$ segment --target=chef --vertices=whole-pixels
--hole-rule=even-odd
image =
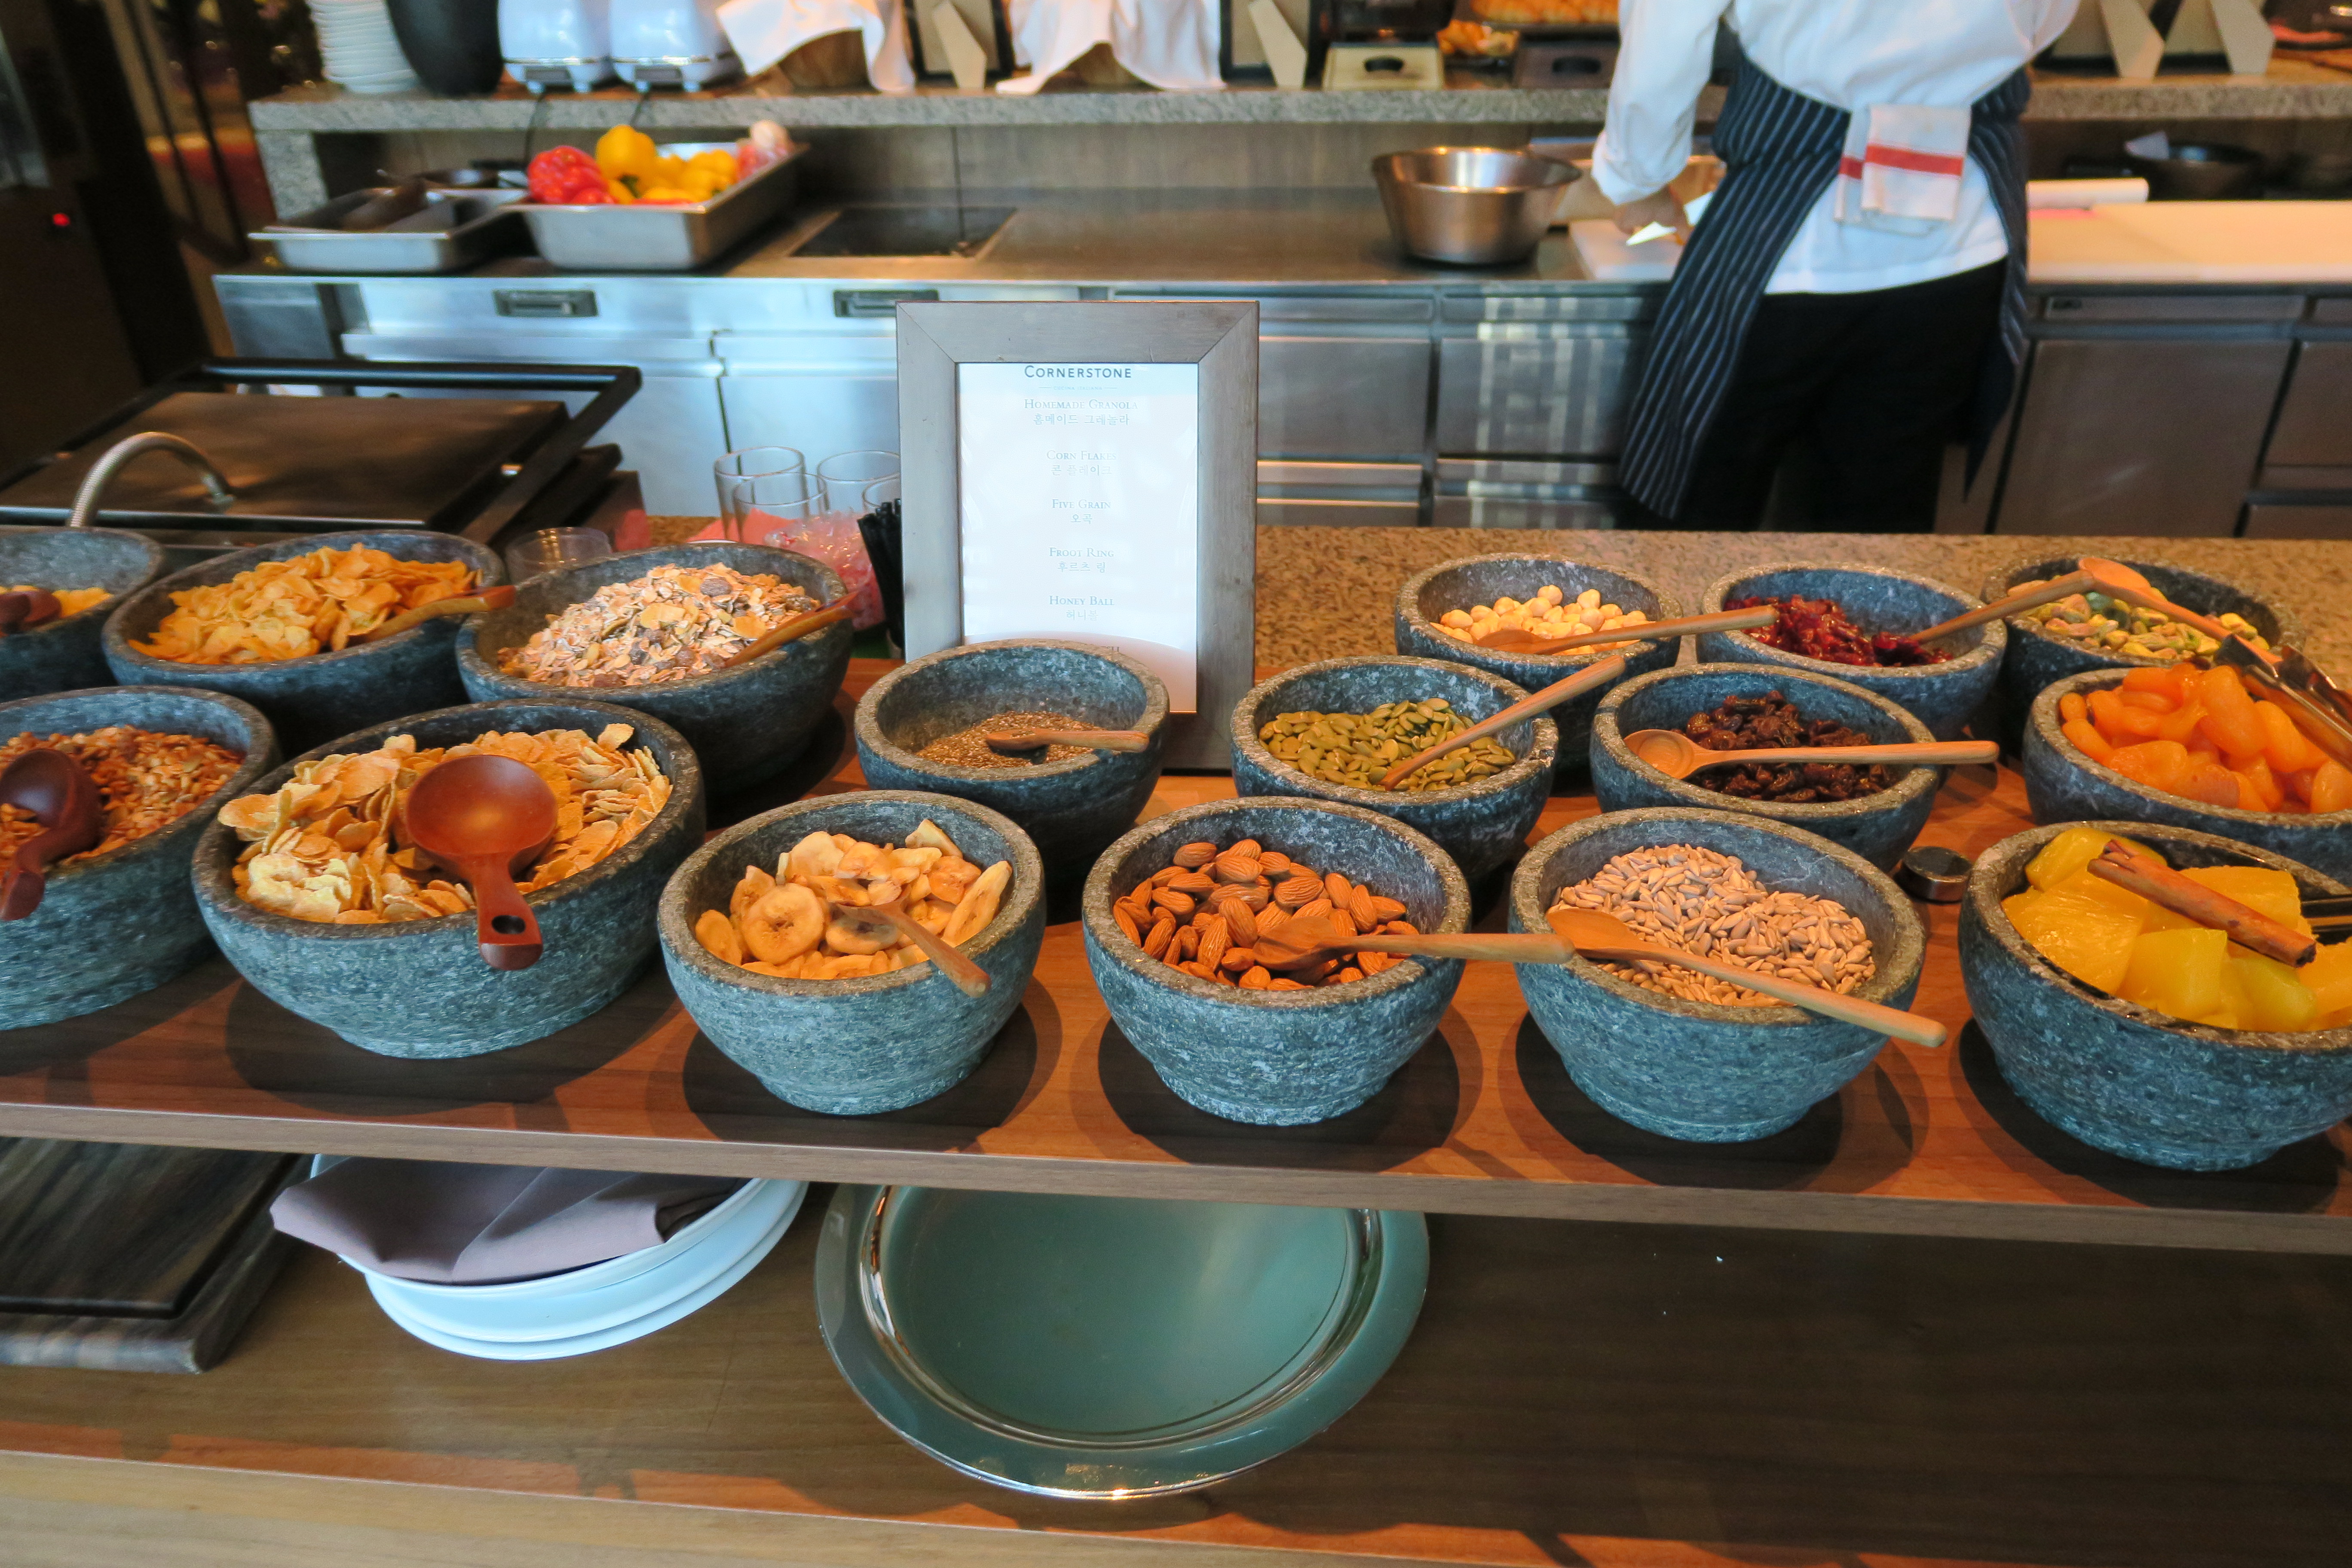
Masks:
[[[1592,174],[1626,234],[1658,222],[1687,238],[1629,406],[1620,482],[1667,526],[1741,530],[1758,525],[1783,457],[1800,447],[1811,458],[1815,489],[1806,527],[1878,531],[1931,527],[1944,447],[1957,434],[1970,437],[1970,475],[2011,391],[2022,350],[2026,235],[2021,113],[2031,92],[2023,64],[2063,31],[2077,0],[1623,0],[1622,48]],[[1742,56],[1712,139],[1727,171],[1696,230],[1667,183],[1685,171],[1698,95],[1709,78],[1719,21],[1730,24]]]

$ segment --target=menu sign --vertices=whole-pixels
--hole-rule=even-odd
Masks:
[[[956,366],[962,631],[966,641],[1042,637],[1108,645],[1150,668],[1167,687],[1172,712],[1197,712],[1201,617],[1200,368],[1193,363],[964,363]]]

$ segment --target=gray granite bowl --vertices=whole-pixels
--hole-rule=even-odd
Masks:
[[[103,854],[51,870],[40,909],[24,920],[0,925],[0,1017],[8,1028],[34,1026],[97,1011],[162,984],[204,957],[210,944],[187,874],[196,845],[219,806],[246,792],[278,763],[277,742],[266,718],[247,704],[218,695],[175,688],[110,687],[0,703],[0,743],[24,734],[77,734],[120,724],[162,733],[198,736],[243,753],[245,761],[223,787],[172,825]]]
[[[1084,889],[1083,924],[1088,963],[1116,1024],[1174,1092],[1193,1106],[1232,1121],[1260,1125],[1300,1125],[1336,1118],[1369,1100],[1433,1032],[1461,980],[1461,961],[1407,960],[1363,981],[1299,991],[1244,991],[1185,973],[1150,957],[1125,934],[1110,912],[1112,902],[1169,864],[1181,845],[1205,839],[1224,846],[1250,837],[1321,872],[1339,871],[1407,906],[1407,919],[1426,933],[1467,930],[1471,910],[1468,886],[1449,858],[1427,837],[1392,819],[1352,805],[1306,799],[1256,798],[1203,804],[1152,818],[1112,845],[1097,863]]]
[[[2256,846],[2310,866],[2326,875],[2352,879],[2352,810],[2326,814],[2277,813],[2219,807],[2155,790],[2091,759],[2061,731],[2059,703],[2067,693],[2087,693],[2118,685],[2126,670],[2091,670],[2059,680],[2044,689],[2031,706],[2019,761],[2032,819],[2039,825],[2110,819],[2189,828]]]
[[[1895,702],[1924,722],[1937,739],[1957,739],[1993,690],[2007,646],[2007,629],[1996,621],[1956,634],[1940,645],[1953,655],[1943,664],[1900,668],[1856,667],[1797,655],[1769,647],[1746,632],[1703,633],[1697,639],[1697,661],[1764,664],[1846,681]],[[1744,569],[1710,584],[1697,614],[1722,611],[1727,601],[1749,597],[1831,599],[1868,632],[1914,633],[1979,605],[1979,601],[1963,591],[1929,579],[1853,563],[1780,563]]]
[[[609,584],[635,580],[659,566],[723,565],[741,573],[772,574],[826,604],[846,592],[836,574],[811,557],[764,546],[711,540],[626,552],[551,571],[520,585],[515,602],[506,609],[468,618],[457,637],[455,656],[466,693],[475,700],[592,697],[653,716],[678,731],[704,761],[709,789],[722,795],[765,779],[792,763],[833,703],[846,672],[856,633],[846,622],[834,624],[737,668],[658,684],[587,688],[531,681],[503,672],[499,657],[541,629],[551,616]]]
[[[937,795],[893,789],[805,799],[751,818],[716,836],[681,865],[661,897],[659,922],[664,962],[681,1003],[718,1049],[751,1072],[776,1096],[807,1110],[845,1115],[879,1113],[916,1104],[952,1089],[978,1065],[1023,998],[1038,957],[1046,920],[1043,865],[1037,849],[1013,821],[986,807]],[[694,922],[705,910],[725,910],[746,867],[773,868],[779,858],[810,832],[844,833],[868,842],[899,844],[927,817],[936,823],[967,858],[981,865],[1010,861],[1012,880],[992,921],[960,948],[989,974],[992,984],[982,998],[968,997],[932,963],[873,977],[809,982],[762,975],[713,957],[694,936]]]
[[[2021,745],[2026,716],[2036,697],[2054,681],[2094,669],[2166,666],[2173,661],[2091,649],[2045,630],[2040,622],[2024,615],[2006,617],[2009,644],[1998,687],[2000,740],[2012,752]],[[2124,563],[2140,572],[2170,600],[2189,609],[2213,616],[2232,612],[2245,617],[2271,644],[2299,642],[2305,633],[2294,614],[2219,579],[2163,560],[2134,559]],[[2001,598],[2021,584],[2068,574],[2077,570],[2079,556],[2018,561],[1990,574],[1984,585],[1984,603]]]
[[[2013,835],[1978,857],[1960,913],[1958,953],[1969,1005],[2005,1079],[2036,1114],[2084,1142],[2144,1163],[2181,1170],[2230,1170],[2256,1163],[2290,1143],[2324,1132],[2352,1111],[2352,1028],[2290,1034],[2227,1030],[2180,1021],[2097,991],[2051,965],[2019,934],[2001,908],[2002,900],[2024,889],[2027,864],[2068,825],[2053,825]],[[2294,872],[2305,896],[2343,894],[2346,886],[2291,860],[2212,835],[2168,826],[2124,821],[2100,824],[2146,843],[2176,867],[2260,866]]]
[[[102,632],[105,659],[118,681],[203,688],[250,701],[269,718],[287,748],[305,748],[393,719],[462,701],[466,696],[452,653],[458,622],[444,616],[382,641],[299,658],[253,664],[195,665],[152,658],[136,650],[173,607],[170,595],[194,587],[222,584],[264,562],[286,559],[326,548],[371,547],[401,559],[435,562],[465,561],[478,574],[478,586],[503,582],[503,567],[495,552],[455,536],[410,529],[321,534],[236,552],[175,572],[130,596],[107,619]]]
[[[1750,1007],[1691,1002],[1639,987],[1580,957],[1562,964],[1517,965],[1530,1013],[1581,1090],[1603,1109],[1639,1128],[1686,1142],[1745,1142],[1783,1131],[1863,1071],[1885,1042],[1883,1035],[1790,1006]],[[1917,992],[1926,933],[1909,900],[1886,875],[1852,851],[1792,826],[1730,812],[1651,808],[1591,817],[1541,840],[1523,860],[1510,888],[1510,930],[1547,932],[1546,913],[1561,888],[1587,879],[1618,855],[1659,846],[1693,845],[1737,857],[1769,888],[1831,899],[1858,918],[1872,942],[1878,972],[1853,993],[1863,999],[1906,1008]]]
[[[1034,843],[1050,879],[1059,885],[1083,877],[1103,849],[1134,823],[1160,776],[1169,697],[1163,684],[1143,666],[1108,647],[1055,641],[1010,640],[953,647],[912,661],[877,679],[860,700],[854,721],[856,742],[866,780],[876,788],[926,791],[967,800],[1009,816]],[[1067,712],[1097,728],[1139,730],[1150,742],[1142,753],[1106,752],[1021,768],[974,768],[928,761],[918,754],[926,745],[1008,710]]]
[[[1548,555],[1501,553],[1450,560],[1409,577],[1399,588],[1394,607],[1394,642],[1399,654],[1466,665],[1499,676],[1530,691],[1549,686],[1610,655],[1583,649],[1558,655],[1518,655],[1490,652],[1450,637],[1434,626],[1446,613],[1494,603],[1501,595],[1525,600],[1548,584],[1559,586],[1570,600],[1589,589],[1625,609],[1643,611],[1652,621],[1683,616],[1680,604],[1654,583],[1624,572]],[[1550,713],[1559,731],[1558,772],[1572,776],[1585,765],[1591,717],[1601,695],[1586,692]],[[1624,650],[1629,676],[1672,666],[1679,655],[1680,638],[1641,641]]]
[[[1339,785],[1313,777],[1274,755],[1257,733],[1263,725],[1288,712],[1364,713],[1387,702],[1443,698],[1469,721],[1483,721],[1528,695],[1504,679],[1461,664],[1394,657],[1360,657],[1322,661],[1292,668],[1258,684],[1235,706],[1231,721],[1235,792],[1242,796],[1297,796],[1341,802],[1392,817],[1426,835],[1452,858],[1465,877],[1474,880],[1519,855],[1549,797],[1558,752],[1558,731],[1549,714],[1520,722],[1494,736],[1516,759],[1510,766],[1488,777],[1453,788],[1416,793]]]
[[[86,611],[0,637],[0,701],[48,692],[114,684],[102,650],[101,635],[108,616],[124,595],[142,589],[164,569],[164,549],[145,536],[123,531],[40,526],[0,527],[0,591],[25,584],[49,589],[106,587],[111,596]]]
[[[1916,717],[1885,699],[1844,681],[1788,669],[1727,663],[1678,667],[1622,682],[1607,695],[1595,716],[1591,760],[1593,792],[1604,812],[1669,806],[1741,813],[1801,828],[1854,851],[1880,869],[1891,870],[1926,825],[1946,770],[1933,765],[1902,769],[1893,786],[1847,802],[1782,804],[1726,796],[1689,780],[1675,780],[1633,755],[1622,737],[1651,728],[1679,731],[1692,715],[1711,711],[1728,699],[1780,692],[1808,719],[1828,719],[1865,734],[1874,743],[1927,743],[1934,738]]]
[[[297,920],[256,907],[239,896],[231,873],[246,844],[215,821],[194,850],[194,881],[197,900],[214,940],[247,981],[278,1004],[368,1050],[402,1058],[444,1058],[480,1055],[543,1038],[600,1010],[632,985],[656,951],[655,907],[667,877],[701,839],[706,817],[704,782],[693,752],[674,730],[642,714],[599,702],[572,700],[456,706],[370,727],[304,754],[244,793],[274,792],[301,762],[372,750],[394,734],[410,734],[423,749],[465,743],[489,729],[508,732],[577,728],[593,735],[614,722],[635,728],[626,748],[648,747],[674,787],[668,804],[635,837],[588,869],[527,897],[545,941],[542,957],[520,972],[492,971],[479,956],[474,912],[422,921],[350,926]]]

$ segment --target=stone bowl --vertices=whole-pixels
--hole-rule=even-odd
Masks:
[[[1472,911],[1468,886],[1448,856],[1426,837],[1391,818],[1350,805],[1307,799],[1256,798],[1207,803],[1151,818],[1113,844],[1097,862],[1084,889],[1083,927],[1089,966],[1117,1026],[1178,1096],[1201,1110],[1232,1121],[1258,1125],[1302,1125],[1339,1117],[1371,1099],[1435,1029],[1461,979],[1461,961],[1409,960],[1358,983],[1299,991],[1245,991],[1184,973],[1148,956],[1117,924],[1110,904],[1171,862],[1179,846],[1205,838],[1224,845],[1251,837],[1322,872],[1338,870],[1406,905],[1409,921],[1426,933],[1466,931]]]
[[[974,1069],[1021,1002],[1038,958],[1046,921],[1043,861],[1030,839],[1006,816],[968,802],[918,791],[876,790],[805,799],[751,818],[716,836],[681,865],[660,897],[659,925],[664,963],[681,1002],[711,1042],[782,1099],[804,1109],[843,1116],[900,1110],[944,1093]],[[1010,861],[1013,877],[994,920],[960,948],[991,976],[991,988],[979,999],[965,996],[934,963],[878,976],[818,981],[771,977],[722,962],[707,952],[694,935],[694,922],[704,910],[727,908],[733,889],[748,865],[768,868],[810,832],[846,833],[869,842],[900,844],[929,817],[976,864]]]
[[[524,699],[544,701],[590,698],[650,715],[679,731],[704,762],[709,790],[721,795],[772,776],[797,757],[833,703],[846,672],[856,633],[846,622],[835,623],[740,668],[666,683],[604,688],[570,687],[525,679],[502,671],[499,656],[523,644],[555,615],[612,584],[635,580],[659,566],[723,565],[741,573],[772,574],[825,604],[844,595],[846,587],[828,567],[807,556],[765,546],[711,541],[631,552],[559,568],[520,585],[515,602],[505,609],[468,618],[456,640],[457,666],[467,695],[476,701]]]
[[[1680,1141],[1748,1142],[1785,1130],[1864,1070],[1886,1040],[1883,1035],[1790,1006],[1749,1007],[1691,1002],[1639,987],[1580,957],[1562,964],[1517,965],[1528,1009],[1580,1089],[1604,1110],[1634,1126]],[[1724,811],[1649,808],[1591,817],[1543,839],[1523,860],[1509,890],[1510,930],[1546,932],[1546,913],[1560,889],[1589,878],[1617,855],[1656,846],[1694,845],[1738,858],[1769,888],[1831,899],[1859,918],[1872,942],[1878,972],[1853,994],[1890,1006],[1906,1008],[1916,993],[1927,937],[1911,902],[1887,876],[1850,849],[1776,821]]]
[[[231,872],[246,844],[227,826],[213,823],[195,847],[195,897],[213,938],[247,982],[280,1005],[365,1049],[391,1057],[436,1059],[476,1056],[541,1039],[600,1010],[631,987],[656,951],[655,913],[660,888],[702,837],[707,815],[702,774],[692,751],[676,731],[646,715],[599,702],[573,700],[467,704],[377,724],[303,754],[243,793],[271,793],[301,762],[373,750],[394,734],[413,734],[420,749],[461,744],[484,732],[580,729],[593,735],[613,722],[635,727],[628,747],[648,746],[674,786],[668,803],[636,837],[589,869],[528,896],[546,948],[533,966],[513,973],[491,970],[479,955],[473,911],[424,921],[347,926],[298,920],[256,907],[238,895]]]
[[[2109,819],[2191,828],[2258,847],[2311,866],[2325,875],[2352,879],[2352,811],[2318,814],[2264,812],[2212,806],[2150,788],[2090,758],[2062,732],[2059,713],[2060,699],[2070,693],[2084,694],[2118,685],[2126,671],[2096,668],[2056,681],[2042,690],[2030,708],[2019,763],[2033,822],[2043,825]]]
[[[268,716],[287,748],[306,748],[387,721],[461,701],[466,697],[452,654],[458,623],[444,616],[382,641],[299,658],[244,665],[195,665],[156,658],[138,652],[131,644],[148,638],[172,608],[172,593],[223,583],[263,563],[303,555],[323,548],[373,547],[399,559],[435,562],[465,561],[477,572],[481,587],[504,581],[503,566],[494,552],[456,536],[411,529],[321,534],[234,552],[163,577],[125,600],[107,619],[102,631],[105,660],[118,681],[201,688],[247,700]]]
[[[2021,746],[2027,715],[2036,697],[2053,682],[2094,669],[2164,667],[2171,660],[2094,650],[2044,630],[2041,623],[2022,615],[2005,617],[2009,644],[1998,686],[2001,742],[2012,752]],[[2234,612],[2251,622],[2272,644],[2301,641],[2305,630],[2294,614],[2221,580],[2164,560],[2136,559],[2124,563],[2144,574],[2168,598],[2187,608],[2215,616]],[[2079,557],[2067,556],[2013,563],[1991,573],[1985,581],[1983,603],[2005,596],[2020,584],[2067,574],[2076,570]]]
[[[1262,725],[1284,713],[1300,711],[1362,713],[1389,701],[1444,698],[1473,722],[1487,719],[1528,694],[1500,677],[1461,664],[1393,657],[1359,657],[1323,661],[1294,668],[1256,685],[1235,708],[1231,722],[1235,792],[1244,797],[1294,796],[1342,802],[1395,818],[1432,838],[1472,881],[1518,856],[1549,796],[1558,750],[1557,730],[1549,713],[1512,726],[1494,737],[1515,755],[1513,764],[1492,776],[1453,788],[1418,793],[1345,786],[1317,779],[1275,756],[1257,734]]]
[[[857,705],[853,730],[862,769],[868,784],[880,789],[924,791],[970,801],[1010,818],[1034,843],[1051,881],[1058,885],[1082,879],[1104,848],[1134,824],[1160,776],[1169,699],[1163,684],[1142,665],[1108,647],[1056,641],[1009,640],[952,647],[907,663],[874,682]],[[1106,752],[1022,768],[977,768],[931,762],[918,755],[923,747],[1007,710],[1069,712],[1097,727],[1139,731],[1150,742],[1142,753]]]
[[[244,762],[222,788],[173,824],[104,854],[58,867],[48,874],[42,905],[31,917],[0,925],[0,1015],[11,1028],[38,1026],[97,1011],[158,986],[201,960],[210,944],[187,874],[196,845],[219,806],[245,793],[278,763],[277,741],[268,721],[256,709],[234,699],[182,688],[110,687],[0,703],[0,742],[26,732],[75,734],[119,724],[161,732],[198,736],[244,753]]]
[[[79,614],[0,637],[0,701],[115,683],[101,647],[101,634],[108,616],[124,595],[142,589],[163,571],[166,555],[162,546],[138,533],[109,529],[72,530],[51,526],[0,527],[0,591],[23,584],[47,588],[104,586],[111,596]]]
[[[1900,668],[1855,667],[1794,654],[1769,647],[1746,632],[1703,633],[1697,639],[1697,661],[1762,664],[1825,677],[1863,688],[1904,708],[1923,722],[1937,740],[1957,739],[1992,691],[2007,645],[2007,630],[1997,621],[1956,634],[1941,646],[1964,649],[1942,664]],[[1720,612],[1727,601],[1749,597],[1832,599],[1868,631],[1916,632],[1979,605],[1978,600],[1960,590],[1930,579],[1852,563],[1781,563],[1745,569],[1717,580],[1707,588],[1699,614]]]
[[[2218,1172],[2255,1164],[2288,1144],[2326,1131],[2352,1110],[2352,1028],[2293,1034],[2227,1030],[2180,1021],[2091,988],[2049,963],[2020,936],[2001,908],[2002,900],[2024,889],[2027,864],[2068,825],[2052,824],[2008,837],[1978,857],[1960,912],[1958,946],[1968,999],[2005,1079],[2035,1113],[2077,1139],[2127,1159],[2172,1169]],[[2144,841],[2176,867],[2258,866],[2294,872],[2306,897],[2345,893],[2346,885],[2278,855],[2192,829],[2136,821],[2095,824]]]
[[[1679,603],[1644,577],[1555,556],[1500,553],[1447,561],[1410,577],[1399,587],[1394,608],[1394,641],[1398,654],[1465,665],[1500,677],[1531,692],[1554,683],[1610,655],[1582,649],[1557,655],[1519,655],[1491,652],[1449,637],[1434,624],[1449,612],[1493,603],[1500,595],[1524,600],[1549,584],[1559,586],[1570,600],[1589,588],[1601,593],[1603,602],[1642,611],[1653,621],[1683,616]],[[1559,731],[1558,772],[1571,776],[1585,765],[1591,719],[1602,694],[1586,692],[1549,714]],[[1680,638],[1641,641],[1624,651],[1629,677],[1669,667],[1679,656]]]
[[[1906,767],[1888,789],[1847,802],[1781,804],[1735,798],[1705,788],[1694,782],[1674,779],[1634,756],[1623,743],[1623,735],[1652,729],[1679,730],[1693,714],[1711,711],[1728,699],[1780,691],[1809,719],[1829,719],[1865,734],[1874,743],[1927,743],[1934,738],[1917,718],[1886,700],[1843,680],[1748,664],[1727,663],[1677,667],[1624,681],[1607,695],[1595,716],[1590,763],[1595,797],[1604,812],[1664,807],[1734,812],[1785,824],[1840,844],[1883,870],[1891,870],[1925,826],[1947,769],[1932,766]]]

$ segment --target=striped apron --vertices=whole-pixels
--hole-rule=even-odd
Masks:
[[[1713,145],[1727,171],[1678,263],[1628,407],[1620,482],[1635,499],[1660,514],[1675,517],[1685,499],[1701,447],[1728,390],[1742,345],[1780,257],[1838,172],[1851,112],[1796,92],[1743,58],[1714,131]],[[2024,351],[2026,247],[2023,138],[2019,121],[2032,89],[2022,68],[1973,104],[1969,152],[1986,174],[2009,244],[1999,328],[1990,342],[1970,411],[1970,477],[2007,404]]]

